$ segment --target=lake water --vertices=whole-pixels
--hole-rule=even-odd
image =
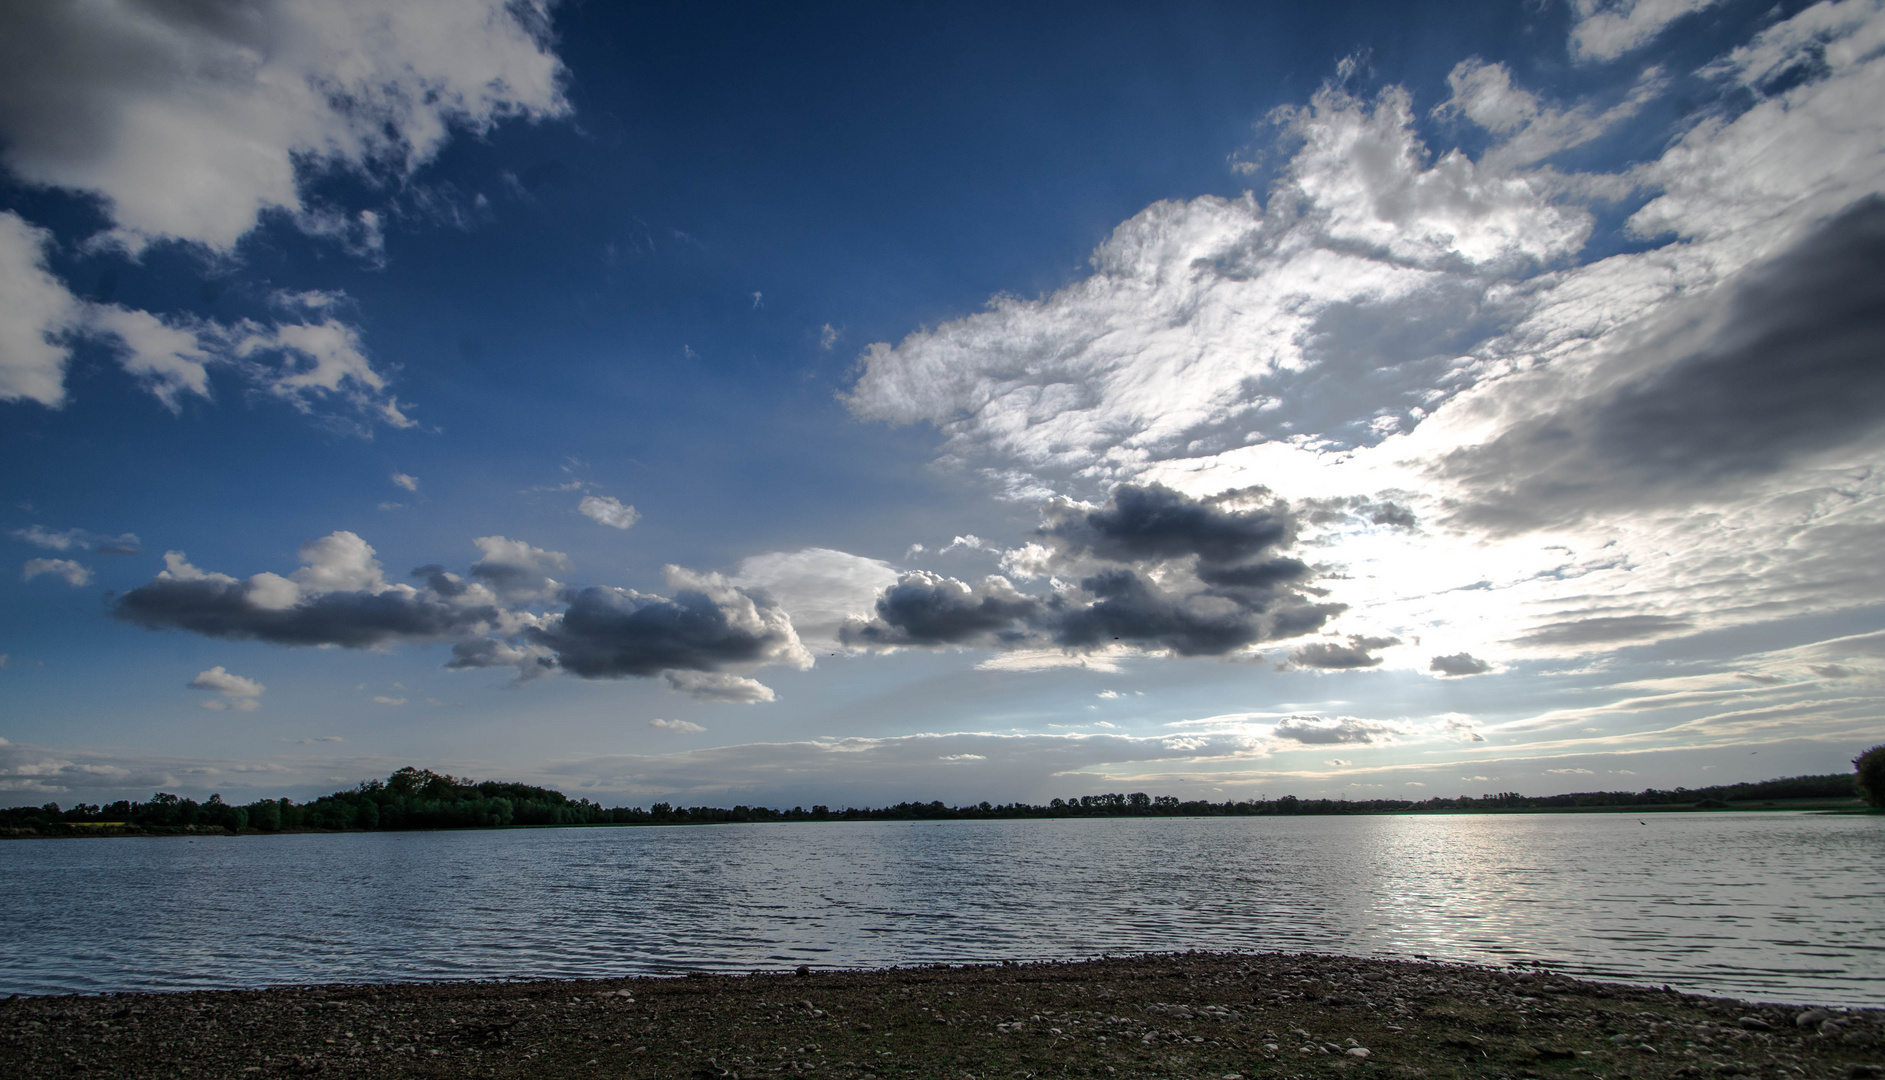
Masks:
[[[1713,813],[1085,820],[918,823],[850,823],[20,841],[0,843],[0,994],[267,986],[318,982],[565,977],[1060,958],[1188,949],[1316,952],[1502,963],[1539,961],[1566,972],[1772,1001],[1885,1006],[1885,816]]]

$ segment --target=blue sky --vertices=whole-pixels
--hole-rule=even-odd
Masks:
[[[0,575],[0,797],[22,800],[315,793],[413,765],[548,783],[610,803],[1009,801],[1124,789],[1197,796],[1391,796],[1672,786],[1836,770],[1879,740],[1885,305],[1885,11],[1863,0],[1777,6],[1684,0],[1459,5],[842,7],[437,3],[33,5],[0,16],[0,530],[17,572]]]

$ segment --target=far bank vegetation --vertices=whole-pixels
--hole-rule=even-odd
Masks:
[[[63,806],[53,803],[0,810],[0,836],[44,836],[456,829],[530,826],[663,825],[756,822],[951,820],[1105,817],[1270,816],[1411,813],[1564,812],[1737,809],[1858,808],[1865,801],[1877,807],[1884,792],[1885,746],[1856,758],[1857,773],[1800,776],[1695,789],[1591,792],[1532,797],[1513,792],[1421,800],[1280,798],[1214,802],[1140,793],[1086,795],[1035,805],[1021,802],[951,806],[940,801],[900,803],[881,807],[683,807],[661,802],[648,807],[607,807],[548,788],[500,781],[473,781],[414,767],[300,804],[285,797],[234,805],[213,794],[204,803],[160,791],[149,800]]]

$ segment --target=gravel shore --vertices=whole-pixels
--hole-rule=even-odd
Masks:
[[[13,998],[0,1003],[0,1077],[251,1077],[318,1074],[354,1077],[710,1078],[753,1077],[1148,1078],[1311,1077],[1560,1078],[1566,1080],[1885,1078],[1885,1012],[1755,1004],[1566,978],[1549,972],[1307,955],[1179,954],[1083,962],[587,981],[332,986],[267,990]]]

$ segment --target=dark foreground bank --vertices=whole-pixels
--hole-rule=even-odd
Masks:
[[[358,1077],[1126,1077],[1560,1078],[1564,1080],[1885,1078],[1885,1011],[1762,1005],[1575,980],[1546,973],[1316,956],[1186,954],[1063,964],[569,982],[428,984],[86,997],[14,998],[0,1004],[0,1077],[251,1077],[313,1074]]]

